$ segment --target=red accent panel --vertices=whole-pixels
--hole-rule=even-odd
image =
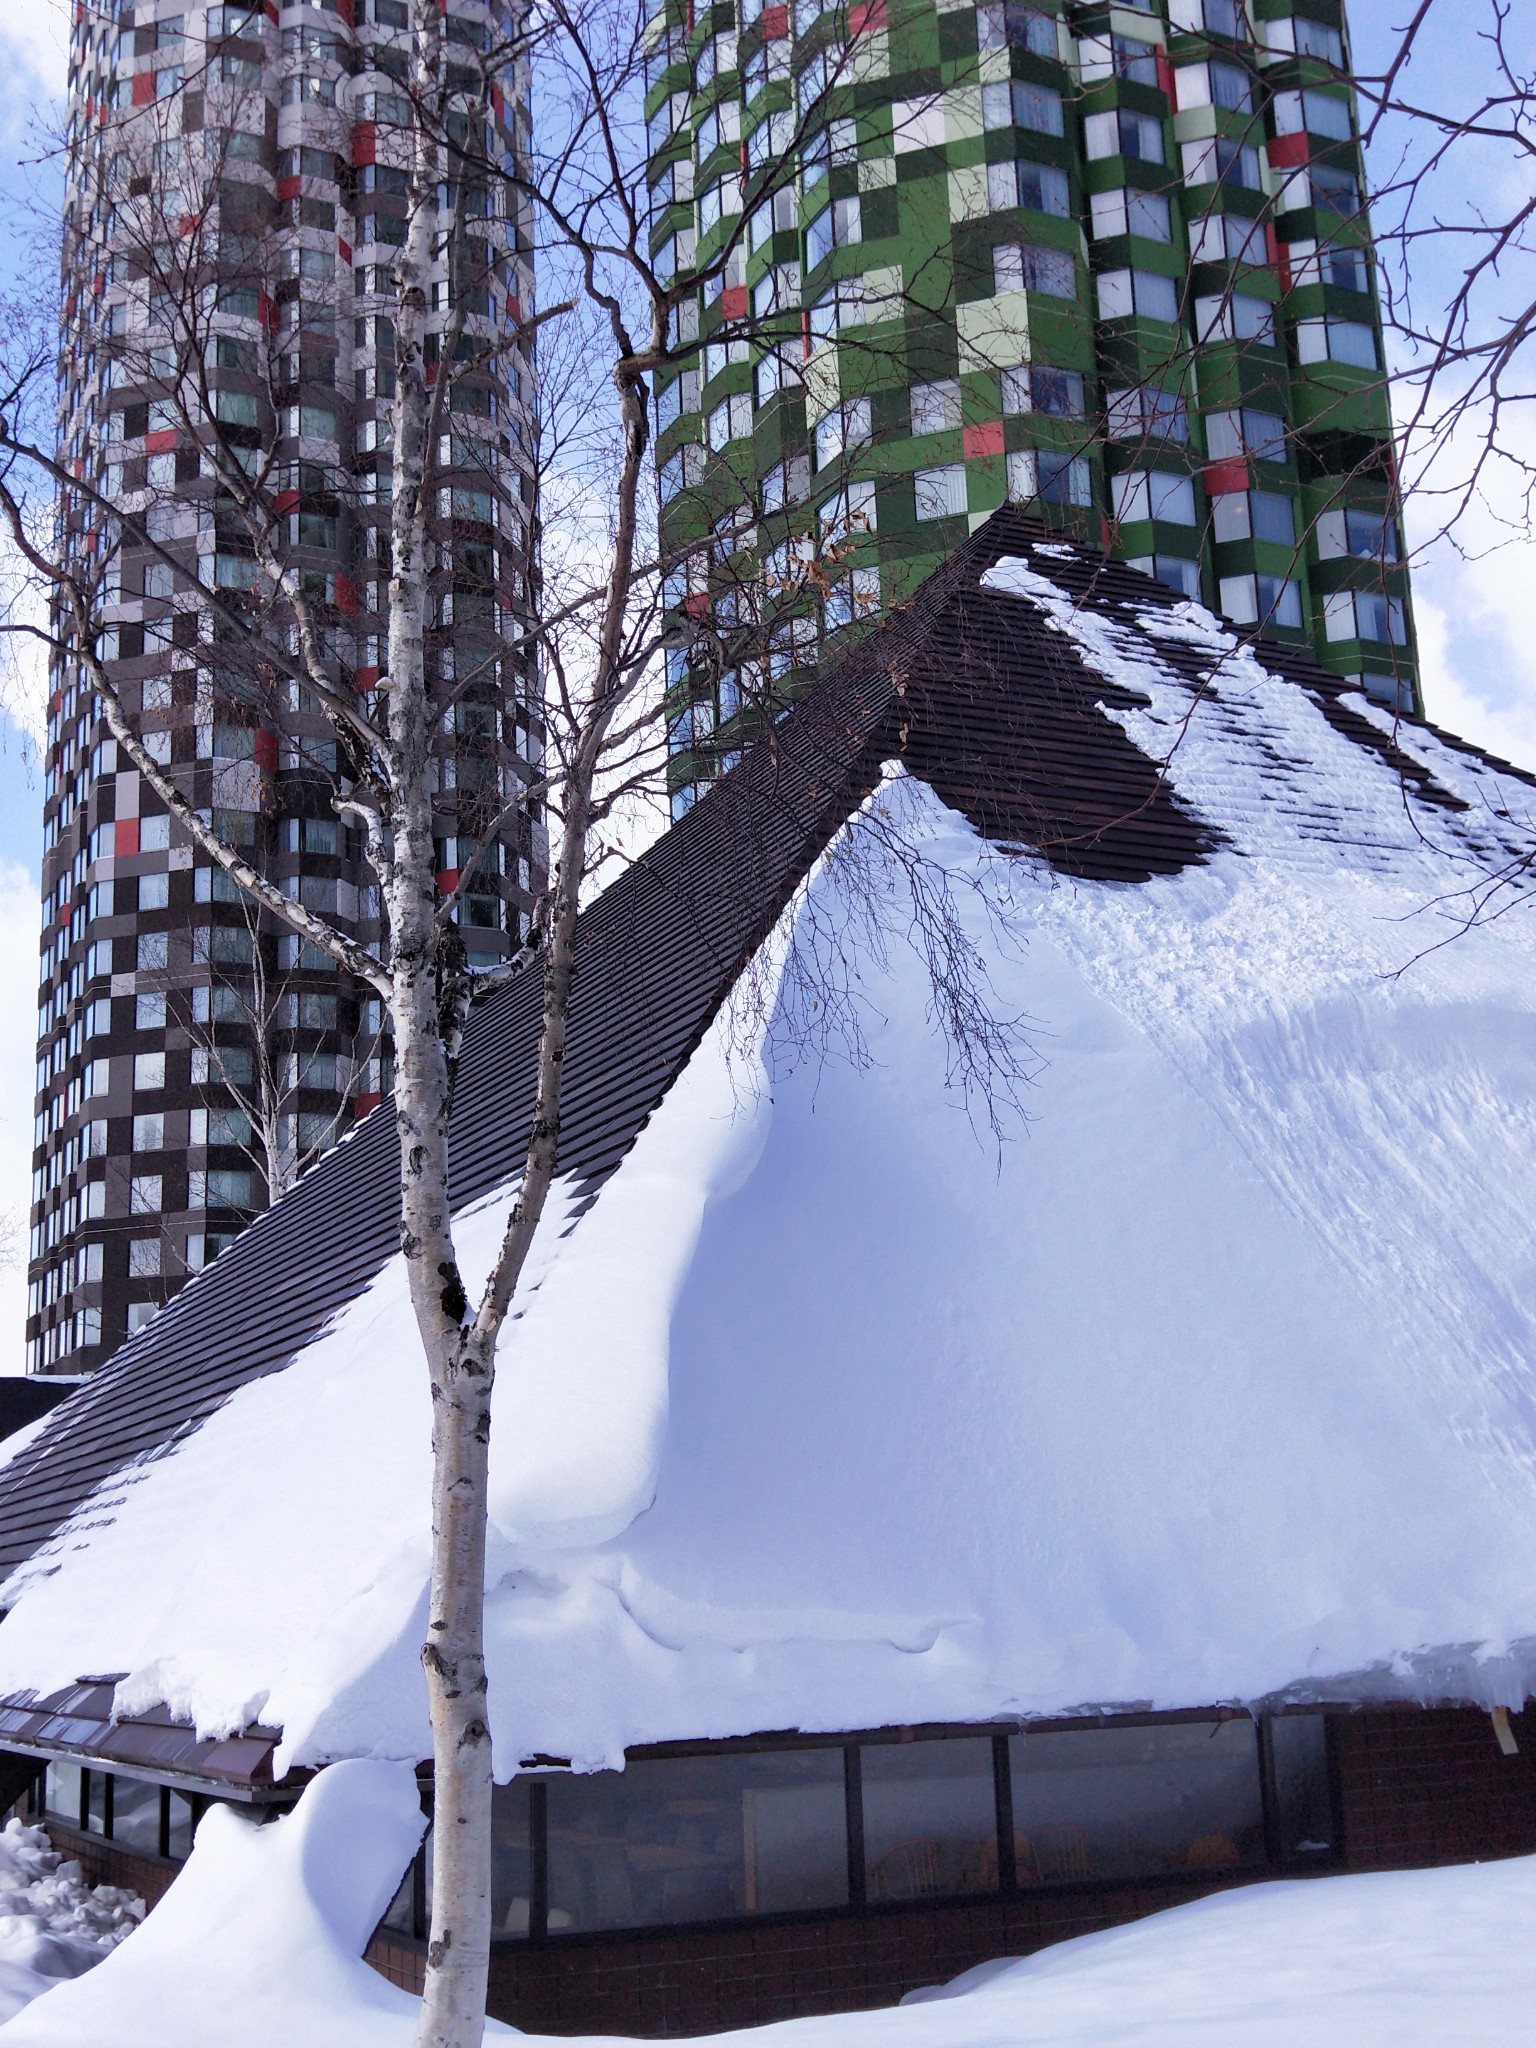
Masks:
[[[375,163],[376,137],[376,125],[369,120],[355,124],[351,137],[351,162],[355,168]]]
[[[358,1118],[365,1116],[378,1106],[383,1097],[377,1093],[360,1093],[355,1099],[355,1111]]]
[[[1099,521],[1100,527],[1100,547],[1106,553],[1110,551],[1113,545],[1113,530],[1111,522],[1108,516],[1101,512]]]
[[[850,7],[848,16],[849,36],[886,28],[886,0],[856,0],[856,4]]]
[[[301,180],[297,175],[279,178],[276,182],[275,193],[278,201],[286,201],[299,196]]]
[[[1293,277],[1288,245],[1279,241],[1271,224],[1265,223],[1266,242],[1270,261],[1276,272],[1283,292],[1292,289]]]
[[[437,871],[436,882],[439,893],[445,896],[451,894],[458,884],[460,871],[456,867]]]
[[[1245,491],[1249,488],[1249,469],[1246,459],[1236,457],[1206,465],[1202,473],[1207,493],[1213,497]]]
[[[740,319],[746,316],[748,308],[748,294],[746,285],[726,287],[722,293],[722,311],[726,319]]]
[[[258,768],[268,773],[275,773],[278,763],[278,741],[275,733],[258,730],[254,737],[254,759]]]
[[[176,447],[177,433],[173,427],[149,433],[146,438],[146,451],[151,454],[171,451]]]
[[[117,820],[114,827],[114,855],[118,857],[135,854],[139,852],[139,821],[137,817]]]
[[[1176,73],[1164,49],[1160,47],[1155,52],[1155,59],[1158,84],[1167,96],[1171,107],[1177,109]]]
[[[297,511],[299,503],[299,494],[297,490],[285,490],[276,494],[274,500],[274,510],[282,516]]]
[[[338,251],[344,265],[351,265],[353,252],[349,244],[338,236]]]
[[[354,685],[360,693],[372,690],[378,682],[380,671],[376,665],[357,669],[354,673]]]
[[[493,110],[496,118],[499,122],[504,122],[505,116],[505,104],[504,95],[500,86],[493,84],[491,94]]]
[[[1279,168],[1287,168],[1306,163],[1310,154],[1306,135],[1299,132],[1270,139],[1267,145],[1268,158],[1272,166]]]
[[[1003,422],[999,420],[965,427],[963,431],[963,453],[967,459],[1003,454],[1004,436]]]
[[[135,107],[153,103],[155,96],[155,75],[151,70],[136,75],[133,80],[132,103]]]
[[[787,5],[777,5],[764,8],[761,19],[762,33],[765,40],[774,40],[786,38],[789,34]]]
[[[337,607],[342,613],[350,615],[358,611],[358,598],[355,584],[350,576],[338,573],[335,586]]]
[[[337,10],[342,20],[350,27],[355,27],[355,8],[352,0],[337,0]]]
[[[709,609],[709,598],[706,592],[697,592],[686,595],[683,609],[692,617],[706,617]]]

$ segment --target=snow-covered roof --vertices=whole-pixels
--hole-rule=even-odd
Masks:
[[[1450,738],[1391,718],[1293,654],[1245,645],[1206,612],[1003,515],[595,907],[568,1169],[501,1351],[494,1426],[489,1661],[498,1772],[537,1752],[598,1765],[647,1740],[1301,1697],[1521,1699],[1536,1659],[1536,1422],[1531,1275],[1536,1266],[1535,934],[1519,901],[1534,785]],[[387,1222],[392,1134],[378,1117],[176,1302],[0,1474],[0,1527],[19,1554],[53,1498],[67,1517],[5,1586],[0,1695],[117,1671],[120,1711],[166,1706],[210,1737],[260,1721],[284,1729],[283,1761],[427,1753],[419,1664],[427,1554],[428,1396]],[[988,969],[993,1017],[1024,1020],[1022,1120],[998,1143],[956,1081],[921,935],[945,893]],[[527,1034],[515,998],[480,1021],[466,1064],[464,1263],[488,1260],[517,1155]],[[805,1019],[833,964],[849,973],[821,1042]],[[346,1227],[329,1294],[314,1249],[328,1212]],[[274,1275],[259,1319],[231,1290]],[[887,893],[881,931],[869,930],[871,875]]]

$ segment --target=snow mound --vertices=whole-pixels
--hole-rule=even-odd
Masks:
[[[55,1986],[0,2030],[7,2048],[253,2048],[402,2048],[411,2041],[420,2001],[391,1985],[360,1958],[425,1827],[412,1770],[398,1765],[348,1760],[317,1776],[290,1815],[264,1826],[222,1806],[204,1815],[189,1862],[131,1944],[117,1948],[91,1976]]]
[[[145,1912],[143,1901],[130,1891],[110,1886],[92,1887],[82,1881],[79,1863],[61,1859],[43,1830],[10,1818],[0,1830],[0,2022],[10,2018],[33,1999],[63,1980],[78,1978],[112,1952],[138,1924]]]

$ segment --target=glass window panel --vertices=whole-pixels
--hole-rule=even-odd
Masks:
[[[981,1737],[869,1746],[862,1750],[863,1809],[867,1892],[870,1900],[992,1890],[998,1883],[996,1802],[991,1738]]]
[[[548,1779],[549,1931],[679,1923],[740,1915],[847,1904],[846,1822],[842,1751],[831,1749],[659,1760],[630,1764],[623,1772]]]
[[[1275,1716],[1269,1723],[1269,1741],[1276,1809],[1278,1844],[1282,1856],[1311,1859],[1327,1856],[1334,1848],[1334,1824],[1329,1783],[1325,1719],[1319,1714]]]
[[[170,1795],[170,1817],[168,1851],[171,1858],[182,1861],[189,1855],[194,1831],[192,1802],[189,1795],[173,1790]]]
[[[159,1786],[119,1775],[114,1778],[112,1835],[114,1842],[147,1855],[158,1855],[160,1850],[160,1819],[161,1799]]]
[[[47,1767],[46,1788],[46,1810],[63,1824],[77,1829],[81,1822],[82,1771],[80,1766],[68,1763],[50,1762]]]
[[[494,1786],[492,1800],[492,1934],[520,1937],[528,1933],[532,1883],[532,1858],[530,1816],[530,1785],[528,1779],[514,1779],[510,1784]]]
[[[1124,1728],[1040,1731],[1010,1739],[1016,1870],[1020,1886],[1043,1882],[1231,1870],[1263,1860],[1263,1830],[1256,1729],[1249,1720]]]
[[[108,1794],[108,1776],[98,1770],[87,1770],[85,1774],[86,1780],[86,1795],[85,1826],[90,1833],[107,1834],[106,1805]]]

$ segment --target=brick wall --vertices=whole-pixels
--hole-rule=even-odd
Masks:
[[[182,1863],[139,1854],[90,1834],[49,1822],[46,1830],[56,1850],[64,1857],[80,1862],[83,1878],[90,1884],[109,1884],[135,1891],[153,1908],[182,1868]]]
[[[1510,1717],[1520,1754],[1509,1758],[1500,1751],[1489,1715],[1469,1709],[1371,1711],[1334,1718],[1333,1739],[1348,1867],[1361,1870],[1418,1867],[1536,1852],[1536,1708]]]

